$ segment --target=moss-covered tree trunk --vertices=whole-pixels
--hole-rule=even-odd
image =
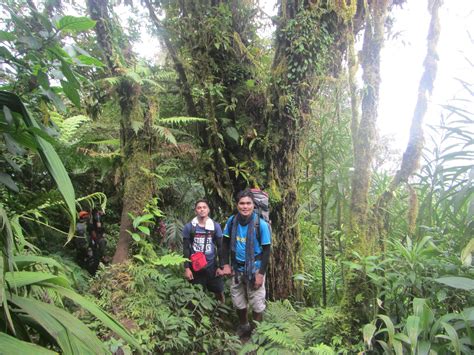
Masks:
[[[120,263],[126,261],[129,256],[131,238],[128,232],[132,230],[132,223],[129,213],[136,216],[141,214],[146,204],[151,198],[153,194],[153,180],[151,174],[145,173],[152,170],[151,150],[153,145],[152,121],[156,112],[157,105],[152,97],[146,97],[142,100],[143,95],[141,85],[124,74],[126,70],[125,56],[114,43],[111,18],[108,13],[108,2],[104,0],[88,0],[88,6],[91,18],[97,21],[96,31],[99,44],[103,51],[109,71],[113,75],[119,78],[119,83],[116,91],[121,108],[120,129],[121,140],[123,196],[119,238],[112,263]]]
[[[408,144],[404,153],[400,169],[397,172],[386,192],[379,197],[374,209],[374,213],[378,227],[376,231],[379,239],[379,245],[383,246],[385,243],[385,236],[387,232],[388,219],[389,215],[387,211],[394,192],[398,188],[401,183],[407,182],[410,176],[415,172],[418,167],[424,143],[422,124],[428,108],[428,97],[431,93],[433,89],[434,81],[436,77],[438,56],[436,49],[440,34],[440,28],[438,12],[442,2],[441,0],[430,1],[428,10],[431,16],[427,39],[427,51],[424,63],[424,71],[420,80],[418,90],[418,97],[413,116]],[[418,212],[411,206],[416,206],[416,192],[411,188],[409,188],[410,198],[411,202],[408,216],[409,224],[409,230],[414,230],[415,217]]]
[[[351,212],[350,230],[351,238],[348,252],[356,251],[361,256],[375,254],[376,244],[368,232],[368,198],[371,176],[371,164],[374,157],[374,146],[376,135],[376,123],[379,98],[380,76],[380,55],[384,40],[384,27],[389,0],[375,0],[368,3],[361,61],[364,85],[362,100],[362,109],[360,123],[353,122],[352,127],[358,130],[352,133],[355,138],[354,145],[354,171],[352,181]],[[345,285],[343,306],[347,314],[352,314],[352,323],[348,325],[352,332],[357,332],[361,325],[369,321],[376,310],[376,306],[373,301],[374,295],[364,272],[353,270],[347,274]],[[347,255],[347,259],[353,259],[352,255]]]
[[[297,218],[298,202],[299,154],[306,135],[308,122],[312,115],[311,105],[313,97],[318,91],[317,78],[330,73],[337,74],[345,44],[343,38],[347,27],[343,20],[344,16],[352,16],[350,9],[344,4],[313,4],[308,2],[286,1],[280,4],[275,55],[272,68],[272,84],[269,91],[271,109],[268,115],[269,134],[271,141],[268,157],[270,171],[268,185],[270,189],[273,205],[273,244],[272,261],[270,265],[269,290],[271,298],[282,299],[298,293],[292,276],[302,269],[300,256],[301,244]]]

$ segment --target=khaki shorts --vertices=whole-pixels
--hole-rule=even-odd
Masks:
[[[235,277],[232,277],[232,281],[230,289],[231,296],[233,304],[236,309],[243,309],[248,308],[248,304],[251,306],[253,311],[257,313],[262,313],[265,309],[265,298],[266,294],[265,285],[265,276],[264,274],[263,284],[259,289],[255,290],[252,284],[248,283],[244,283],[240,281],[236,284]]]

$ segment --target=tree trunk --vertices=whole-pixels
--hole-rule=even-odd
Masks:
[[[119,58],[125,58],[125,55],[119,56],[121,49],[114,48],[112,37],[110,17],[108,13],[108,4],[106,0],[88,0],[88,6],[91,16],[96,22],[96,30],[98,41],[104,53],[109,70],[113,75],[121,77],[117,91],[121,109],[121,127],[120,131],[121,139],[122,163],[123,199],[119,238],[112,263],[120,263],[126,261],[129,256],[131,237],[127,231],[132,231],[132,222],[129,213],[137,216],[141,214],[146,204],[153,196],[153,179],[151,175],[146,173],[143,169],[151,171],[152,167],[150,154],[154,140],[152,126],[156,111],[156,103],[150,96],[144,99],[145,105],[140,101],[142,94],[142,88],[140,84],[122,75],[125,70],[126,63],[122,63]]]
[[[376,136],[376,125],[380,80],[380,54],[384,39],[384,25],[387,12],[388,0],[375,0],[368,3],[361,61],[363,72],[364,87],[362,99],[362,111],[359,125],[354,121],[352,127],[356,127],[354,147],[354,169],[352,181],[351,212],[350,226],[352,239],[348,251],[355,251],[362,256],[370,255],[375,253],[375,243],[369,237],[367,225],[368,198],[371,176],[371,164],[374,154],[374,143]],[[343,308],[347,314],[351,314],[352,318],[351,324],[347,324],[354,335],[358,332],[362,324],[367,323],[376,309],[376,305],[373,301],[374,295],[364,272],[353,270],[347,274],[344,291]],[[353,255],[347,255],[347,259],[353,259]]]
[[[391,182],[387,191],[380,196],[376,204],[374,213],[377,219],[378,227],[379,244],[384,246],[388,215],[387,211],[388,205],[393,197],[393,193],[399,186],[402,182],[407,182],[409,177],[415,172],[418,166],[422,151],[424,141],[422,123],[427,110],[428,98],[432,91],[437,71],[437,65],[438,57],[436,49],[440,33],[440,27],[438,13],[442,0],[435,0],[430,2],[429,9],[431,16],[427,40],[427,53],[424,62],[424,71],[420,80],[418,91],[418,97],[411,124],[409,141],[403,156],[402,162],[400,168]],[[409,221],[410,221],[409,227],[413,230],[414,223],[416,212],[410,207]],[[410,200],[416,201],[416,194],[410,187]],[[416,205],[413,201],[409,206]]]
[[[275,55],[272,68],[272,84],[269,95],[272,109],[269,114],[269,131],[272,140],[268,155],[270,172],[268,185],[271,193],[274,211],[272,217],[274,224],[272,261],[270,265],[269,290],[270,297],[277,299],[286,298],[297,291],[293,278],[294,274],[302,270],[300,254],[301,246],[297,215],[298,206],[297,191],[299,168],[299,153],[306,134],[308,122],[312,116],[311,101],[318,90],[316,78],[324,76],[328,73],[338,73],[342,56],[345,46],[345,33],[348,29],[343,17],[350,13],[345,4],[333,5],[326,4],[314,5],[305,2],[285,1],[280,4]]]

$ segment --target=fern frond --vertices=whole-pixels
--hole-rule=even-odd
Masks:
[[[177,266],[182,265],[185,261],[189,260],[182,256],[174,253],[170,254],[168,254],[154,260],[152,260],[153,265],[166,266]]]
[[[101,79],[96,81],[96,83],[100,85],[103,84],[107,84],[107,85],[112,87],[116,87],[119,85],[120,81],[120,77],[109,77],[107,78]]]
[[[165,70],[161,70],[157,72],[154,75],[155,80],[160,81],[166,81],[175,82],[177,78],[176,72],[173,70],[174,71]]]
[[[78,141],[78,130],[83,124],[87,122],[91,122],[90,118],[84,115],[77,115],[63,120],[61,123],[57,122],[60,129],[61,134],[59,138],[62,143],[67,144],[72,144]]]
[[[301,350],[303,347],[304,332],[295,325],[287,323],[272,323],[274,324],[269,324],[263,329],[258,328],[266,338],[272,342],[285,348],[294,351]]]
[[[159,135],[165,139],[167,141],[175,146],[177,146],[177,141],[175,137],[172,133],[169,128],[162,126],[157,125],[153,125],[153,128],[157,131]]]
[[[92,209],[97,205],[100,206],[100,211],[105,211],[107,203],[107,197],[104,193],[100,192],[96,192],[89,195],[81,197],[77,199],[76,198],[76,203],[80,206],[81,206],[81,202],[83,203],[87,203],[90,211]]]
[[[179,125],[192,123],[197,122],[207,122],[208,120],[204,118],[195,117],[187,116],[174,116],[176,117],[161,118],[157,120],[157,123],[162,124],[166,124],[175,125],[173,124]]]
[[[164,90],[163,86],[162,86],[155,81],[153,80],[147,79],[143,79],[142,81],[145,85],[145,83],[150,85],[156,89],[160,90]]]
[[[125,73],[125,77],[133,81],[138,84],[142,84],[142,79],[139,74],[135,71],[131,70],[127,70]]]
[[[332,348],[324,344],[319,344],[316,346],[314,346],[304,350],[302,354],[307,355],[313,354],[318,355],[335,355],[336,353]]]
[[[247,343],[240,349],[239,354],[240,355],[252,354],[259,349],[259,345],[252,343]]]
[[[108,146],[120,146],[120,140],[118,139],[107,139],[109,140],[91,141],[86,143],[92,144]]]
[[[289,301],[283,300],[284,301],[269,302],[267,308],[265,318],[270,322],[294,322],[297,316],[297,312],[294,309]]]

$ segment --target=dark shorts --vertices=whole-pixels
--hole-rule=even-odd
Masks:
[[[198,272],[193,271],[193,275],[194,279],[192,282],[194,284],[199,284],[203,286],[203,287],[211,292],[218,293],[222,293],[224,289],[224,285],[223,278],[215,276],[216,271],[217,267],[210,267]]]

